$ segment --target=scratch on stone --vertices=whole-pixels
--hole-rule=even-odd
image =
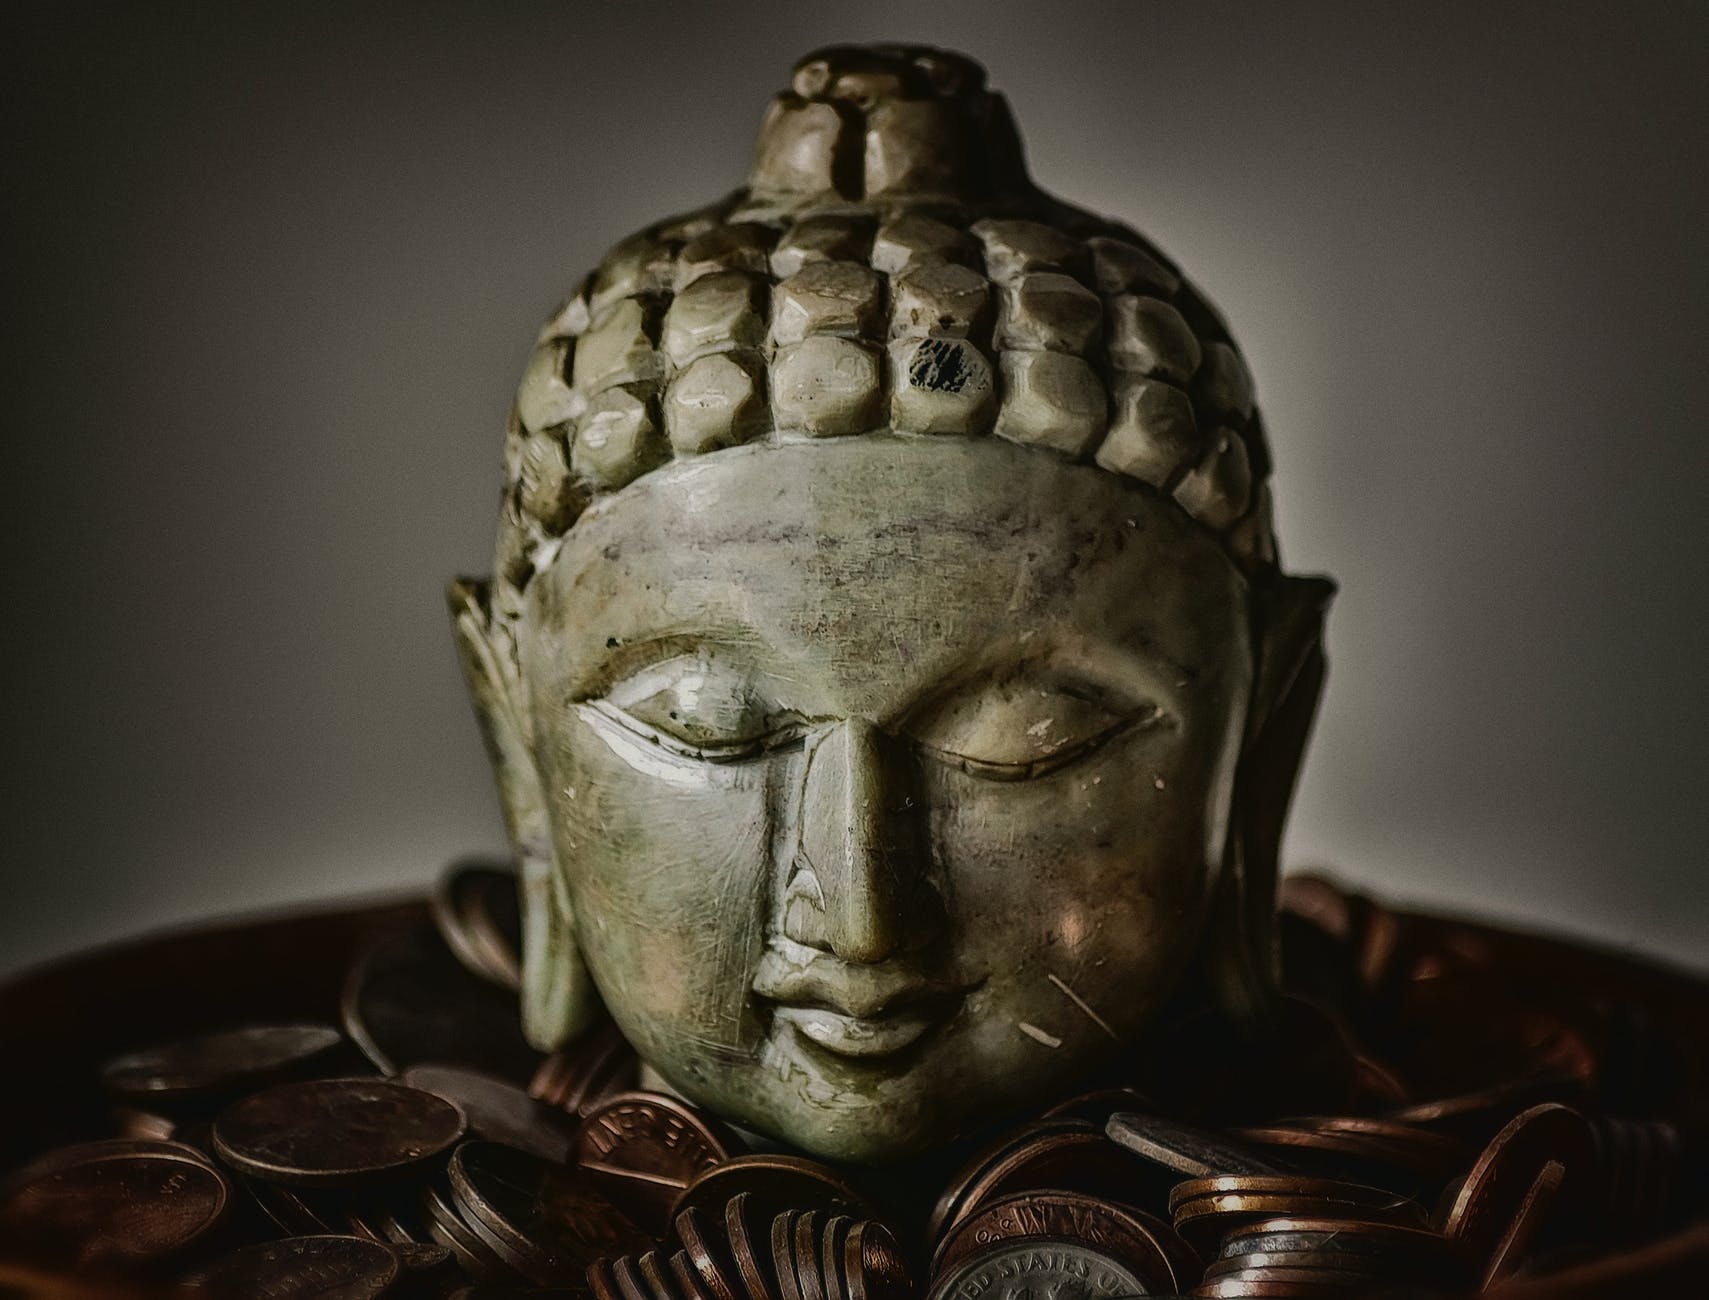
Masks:
[[[1015,613],[1026,607],[1029,588],[1030,564],[1024,557],[1017,566],[1014,583],[1006,612]]]
[[[1054,974],[1048,974],[1047,979],[1054,985],[1094,1022],[1100,1028],[1114,1040],[1119,1043],[1121,1040],[1119,1036],[1107,1022],[1063,980]]]
[[[1017,1022],[1016,1026],[1020,1031],[1036,1041],[1050,1048],[1059,1048],[1062,1043],[1061,1039],[1027,1022]]]

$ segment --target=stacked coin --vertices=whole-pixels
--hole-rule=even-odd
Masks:
[[[586,1276],[595,1300],[904,1300],[913,1293],[908,1267],[894,1235],[880,1222],[839,1212],[834,1206],[787,1210],[772,1217],[768,1227],[756,1222],[752,1191],[732,1196],[718,1222],[691,1204],[675,1220],[675,1249],[662,1261],[657,1250],[596,1262]]]
[[[1701,1160],[1638,1075],[1626,1072],[1615,1093],[1632,1111],[1598,1110],[1610,1073],[1595,1024],[1484,974],[1476,943],[1431,947],[1392,913],[1312,884],[1298,886],[1288,951],[1293,988],[1264,1040],[1252,1041],[1200,1011],[1166,1025],[1154,1050],[961,1152],[947,1180],[936,1158],[896,1170],[841,1170],[796,1152],[747,1149],[749,1139],[681,1099],[638,1089],[636,1054],[608,1022],[548,1058],[530,1050],[517,1029],[515,881],[489,863],[458,863],[441,884],[433,915],[438,929],[381,934],[347,973],[339,1029],[322,1023],[252,1024],[127,1052],[102,1070],[111,1127],[0,1178],[0,1287],[26,1295],[143,1295],[180,1283],[198,1297],[380,1297],[437,1300],[559,1295],[600,1300],[970,1300],[1027,1293],[1067,1300],[1136,1296],[1352,1296],[1400,1286],[1412,1294],[1466,1294],[1664,1233],[1701,1199]],[[1456,1027],[1445,1008],[1487,981],[1474,1028]],[[95,1283],[31,1290],[51,1270],[69,1270]]]

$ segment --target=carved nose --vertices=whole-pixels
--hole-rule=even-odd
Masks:
[[[894,955],[920,918],[909,918],[919,889],[923,855],[920,851],[919,813],[908,791],[909,758],[868,722],[852,720],[838,724],[822,737],[808,754],[801,814],[800,850],[785,893],[784,931],[792,940],[828,951],[851,963],[874,964]]]

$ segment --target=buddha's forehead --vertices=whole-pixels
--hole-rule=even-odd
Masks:
[[[522,643],[526,672],[580,696],[594,694],[648,659],[708,646],[794,683],[806,707],[899,710],[936,683],[1038,657],[1124,657],[1158,675],[1160,690],[1224,675],[1231,664],[1247,662],[1247,585],[1218,543],[1167,498],[1109,473],[996,439],[865,437],[736,448],[667,466],[602,500],[579,520],[532,587]]]

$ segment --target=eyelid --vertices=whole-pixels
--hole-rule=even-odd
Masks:
[[[608,640],[606,653],[592,675],[578,683],[570,702],[587,703],[621,690],[629,681],[681,663],[698,661],[706,651],[707,637],[685,634],[672,634],[619,642]]]
[[[712,763],[729,763],[745,761],[794,743],[803,738],[811,728],[805,720],[792,719],[760,736],[730,745],[695,746],[636,717],[604,698],[585,701],[583,706],[630,732],[678,756]]]
[[[1149,729],[1161,723],[1168,715],[1161,706],[1151,704],[1140,712],[1120,718],[1099,732],[1046,756],[1024,762],[999,762],[975,758],[916,739],[914,743],[923,752],[940,762],[982,779],[1000,781],[1023,781],[1045,776],[1086,756],[1127,730],[1139,728]]]

